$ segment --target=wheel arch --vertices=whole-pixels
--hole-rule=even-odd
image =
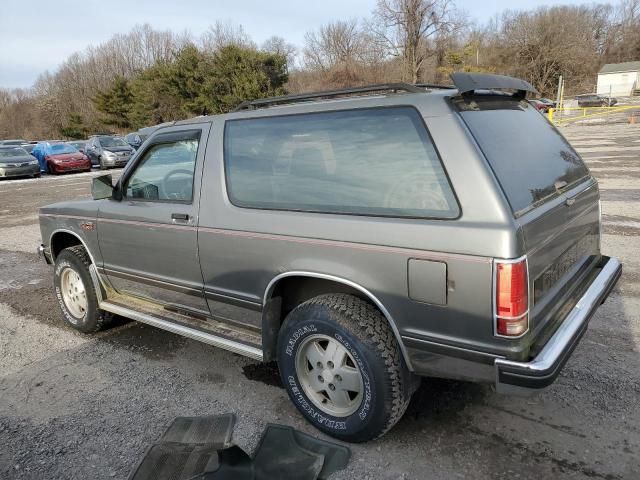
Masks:
[[[95,260],[85,241],[77,233],[72,231],[73,230],[59,228],[54,230],[50,235],[49,240],[49,246],[51,253],[52,259],[54,262],[59,253],[65,248],[81,244],[89,256],[94,267],[96,266]]]
[[[395,321],[386,307],[371,291],[354,281],[334,275],[309,271],[300,271],[296,270],[281,273],[272,278],[265,289],[263,297],[263,305],[262,328],[264,359],[267,360],[275,358],[275,354],[279,329],[286,314],[282,307],[282,296],[274,295],[285,280],[292,280],[296,278],[308,280],[319,280],[329,288],[319,293],[338,293],[334,289],[330,289],[330,285],[339,285],[342,292],[354,294],[369,301],[382,313],[393,332],[409,371],[413,371],[408,354]],[[319,294],[315,292],[306,299],[311,298]]]

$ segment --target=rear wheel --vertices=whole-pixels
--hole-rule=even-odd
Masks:
[[[113,318],[111,314],[98,309],[98,302],[94,284],[89,271],[91,263],[89,256],[82,246],[74,246],[62,250],[56,259],[54,271],[54,284],[56,296],[61,309],[67,323],[75,329],[85,333],[97,332],[107,326]]]
[[[323,432],[345,441],[363,442],[380,436],[390,429],[403,415],[411,396],[411,375],[404,363],[398,344],[384,316],[371,304],[355,296],[344,294],[330,294],[316,297],[296,307],[287,317],[279,335],[278,360],[281,377],[291,399],[306,419]]]

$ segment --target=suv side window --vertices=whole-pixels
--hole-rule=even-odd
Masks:
[[[174,132],[158,135],[146,150],[130,176],[126,181],[124,192],[126,198],[136,200],[178,202],[191,203],[193,196],[193,183],[196,160],[200,137],[200,131],[193,131]]]
[[[434,218],[456,218],[459,214],[459,208],[442,164],[419,113],[413,107],[389,107],[313,113],[226,121],[224,140],[224,158],[228,192],[231,202],[239,207],[362,215]]]

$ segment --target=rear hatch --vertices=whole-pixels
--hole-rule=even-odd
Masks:
[[[502,95],[476,95],[472,101],[460,102],[458,108],[462,117],[486,158],[510,205],[524,242],[529,271],[530,326],[534,338],[548,335],[562,319],[564,311],[573,306],[577,300],[583,283],[599,259],[599,239],[600,219],[598,186],[580,157],[555,127],[532,106],[525,101]]]

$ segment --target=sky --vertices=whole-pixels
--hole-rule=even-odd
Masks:
[[[39,74],[47,70],[53,71],[72,53],[84,50],[87,46],[100,44],[116,33],[126,33],[137,24],[149,23],[155,29],[170,29],[177,32],[188,31],[196,37],[217,21],[241,24],[254,41],[258,44],[273,35],[277,35],[298,46],[302,45],[306,32],[334,20],[368,16],[375,6],[376,0],[300,0],[296,1],[274,0],[85,0],[2,0],[0,7],[0,88],[28,88],[34,83]],[[478,21],[483,22],[506,9],[528,9],[543,5],[588,3],[589,0],[457,0],[456,5]]]

